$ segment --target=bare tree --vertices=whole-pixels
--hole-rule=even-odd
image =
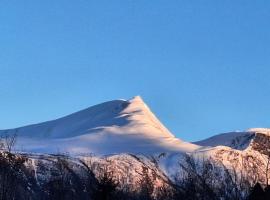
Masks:
[[[53,168],[51,169],[50,170],[50,177],[48,182],[44,185],[43,189],[45,193],[47,196],[43,199],[65,200],[69,200],[84,199],[85,195],[84,188],[84,186],[80,177],[73,169],[74,168],[72,164],[68,158],[62,155],[58,155],[56,159],[53,164]]]
[[[97,180],[93,171],[93,163],[91,158],[86,161],[81,159],[80,162],[82,166],[84,179],[85,190],[89,199],[94,199],[95,196],[98,189],[98,180]]]
[[[30,172],[25,165],[24,165],[27,160],[28,159],[23,156],[19,155],[15,155],[11,153],[7,152],[2,152],[0,155],[0,200],[7,200],[12,199],[16,200],[19,199],[21,200],[30,198],[30,196],[34,197],[34,194],[31,194],[31,191],[35,191],[35,188],[36,184],[34,179],[33,176],[31,176]],[[31,186],[31,190],[30,192],[30,188]]]
[[[15,147],[15,145],[17,141],[17,135],[16,133],[12,134],[10,134],[4,133],[6,134],[2,134],[0,137],[0,148],[8,152],[12,152],[14,147]]]
[[[209,199],[216,200],[222,199],[229,200],[243,200],[247,197],[250,186],[248,179],[243,173],[239,173],[233,166],[229,169],[224,165],[220,162],[213,160],[215,159],[201,157],[197,159],[190,155],[186,155],[185,159],[180,164],[180,170],[183,174],[179,174],[176,178],[176,182],[180,187],[183,191],[183,195],[185,199],[192,199],[205,200]]]

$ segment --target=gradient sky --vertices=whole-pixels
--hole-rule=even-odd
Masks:
[[[250,127],[270,127],[270,2],[266,0],[196,0],[120,0],[95,1],[87,0],[45,0],[29,0],[23,1],[1,0],[0,6],[0,129],[10,128],[57,118],[104,101],[121,98],[128,99],[136,95],[141,95],[149,106],[173,133],[184,140],[195,141],[221,132],[246,129]]]

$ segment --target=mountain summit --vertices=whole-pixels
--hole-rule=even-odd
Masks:
[[[196,145],[184,142],[178,139],[161,123],[144,102],[141,97],[137,96],[129,100],[115,100],[99,104],[59,119],[42,123],[14,129],[0,131],[0,134],[18,134],[18,139],[17,150],[45,153],[64,152],[77,153],[75,154],[86,153],[104,154],[125,153],[156,153],[166,151],[180,151],[189,152],[199,147]]]

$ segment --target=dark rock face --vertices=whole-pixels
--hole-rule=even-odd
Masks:
[[[241,136],[239,136],[232,140],[230,147],[235,149],[242,150],[248,147],[248,146],[252,140],[255,136],[255,133],[247,133]]]
[[[270,151],[270,136],[264,133],[256,133],[256,134],[251,145],[252,149],[257,151],[265,155],[269,155]]]

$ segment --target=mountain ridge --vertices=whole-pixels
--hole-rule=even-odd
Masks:
[[[152,112],[140,96],[136,96],[129,100],[115,100],[102,103],[64,117],[41,123],[22,127],[14,129],[2,130],[0,134],[17,134],[19,139],[17,147],[29,151],[50,153],[57,151],[84,153],[113,153],[138,152],[142,153],[153,152],[151,153],[166,151],[181,151],[188,152],[198,148],[198,146],[181,140],[175,137],[159,120]]]

